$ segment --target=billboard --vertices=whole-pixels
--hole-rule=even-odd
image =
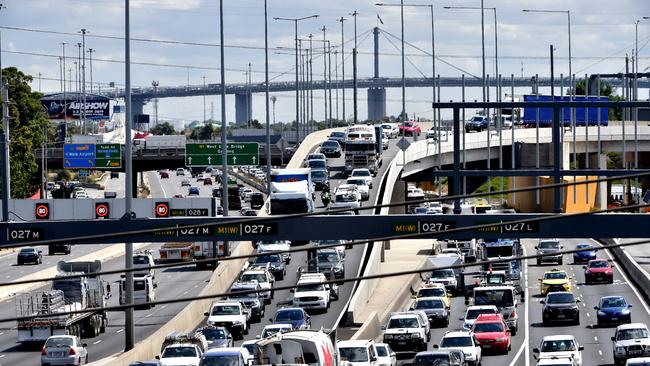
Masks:
[[[63,94],[55,94],[46,96],[41,98],[41,102],[48,114],[50,120],[61,120],[80,119],[84,110],[87,119],[110,119],[110,99],[106,97],[95,95],[86,95],[86,100],[84,104],[82,94],[70,93],[66,93],[65,98]]]

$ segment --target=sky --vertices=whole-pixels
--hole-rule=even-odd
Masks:
[[[484,0],[484,7],[498,9],[498,33],[499,73],[509,78],[511,74],[550,76],[549,45],[555,46],[555,74],[568,74],[568,46],[567,17],[565,13],[524,13],[521,9],[569,10],[571,14],[571,32],[572,70],[576,75],[623,72],[625,67],[625,54],[632,55],[635,45],[635,21],[650,14],[650,0]],[[2,67],[14,66],[35,77],[32,88],[46,92],[58,92],[60,88],[60,58],[65,41],[66,67],[74,78],[81,29],[87,29],[86,50],[93,49],[92,77],[94,90],[108,88],[108,82],[124,85],[124,1],[108,0],[4,0],[0,16],[2,39]],[[131,28],[131,41],[132,87],[149,86],[155,79],[161,86],[200,85],[220,82],[219,23],[219,2],[215,0],[130,0]],[[372,37],[369,33],[376,26],[380,27],[380,76],[385,77],[401,77],[400,39],[400,7],[378,7],[373,0],[268,0],[270,57],[269,66],[271,80],[294,80],[294,22],[276,21],[273,17],[294,18],[319,14],[319,18],[299,22],[298,38],[305,38],[310,34],[322,41],[324,35],[339,49],[341,41],[341,17],[345,17],[344,28],[346,78],[351,78],[352,64],[351,52],[354,30],[352,12],[357,10],[358,77],[373,76]],[[433,0],[435,17],[436,73],[442,76],[481,75],[481,10],[443,9],[447,6],[480,7],[480,0]],[[264,9],[262,0],[224,0],[224,22],[226,83],[243,83],[250,62],[252,83],[264,82]],[[432,76],[430,8],[405,7],[404,37],[406,44],[405,76],[409,77]],[[159,100],[159,116],[161,120],[181,121],[203,120],[204,106],[202,97],[168,98]],[[409,88],[406,93],[406,108],[409,115],[431,117],[431,89]],[[485,10],[486,74],[495,74],[494,22],[493,10]],[[642,20],[638,27],[639,71],[650,67],[650,20]],[[276,97],[276,121],[291,121],[295,118],[294,93],[273,93]],[[401,108],[401,89],[387,89],[387,114],[396,116]],[[205,115],[220,120],[221,108],[219,96],[206,96]],[[253,118],[264,121],[265,114],[264,94],[253,96]],[[323,78],[322,54],[314,49],[314,78]],[[314,116],[322,121],[323,111],[322,90],[314,95]],[[441,100],[460,100],[460,90],[442,88]],[[366,90],[359,90],[359,117],[366,117]],[[226,102],[227,120],[234,121],[234,97],[228,96]],[[481,89],[473,88],[467,92],[467,99],[481,99]],[[352,91],[347,91],[346,113],[350,118],[352,109]],[[86,88],[90,91],[90,60],[86,58]],[[406,4],[431,4],[432,0],[422,1],[412,0]],[[145,105],[145,113],[152,113],[153,102]],[[342,59],[339,53],[337,64],[340,76]],[[640,96],[647,99],[648,91],[640,91]],[[526,93],[530,90],[520,89],[515,93]]]

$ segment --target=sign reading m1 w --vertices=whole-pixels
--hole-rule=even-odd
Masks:
[[[219,143],[187,143],[185,146],[185,166],[190,167],[195,166],[200,167],[204,166],[223,165],[222,154],[222,145]],[[259,165],[259,148],[257,143],[226,143],[227,165]]]

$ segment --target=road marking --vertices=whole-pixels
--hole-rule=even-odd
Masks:
[[[165,305],[163,305],[159,308],[162,309],[163,309],[167,307],[166,303]]]
[[[599,348],[598,352],[600,356],[602,356],[602,352]]]
[[[152,316],[154,314],[149,313],[151,314],[147,314],[145,317],[147,318]]]
[[[633,284],[628,278],[626,274],[621,270],[618,267],[614,269],[616,269],[628,284],[629,286],[637,297],[639,301],[643,307],[646,311],[649,316],[650,314],[650,309],[645,302],[635,286]],[[609,251],[610,250],[605,250],[605,252],[609,258],[613,261],[615,260]],[[616,244],[620,244],[620,239],[613,239]],[[595,242],[600,245],[602,244],[598,242],[597,241],[592,239]]]
[[[94,345],[98,344],[102,342],[102,340],[98,340],[94,342],[93,341],[93,345]]]
[[[519,358],[525,350],[525,365],[530,366],[529,343],[528,345],[529,333],[529,307],[528,305],[531,300],[530,296],[529,298],[530,291],[526,291],[526,300],[524,306],[524,323],[525,327],[524,332],[525,333],[523,342],[514,357],[509,366],[514,366],[517,362]],[[528,283],[528,266],[527,261],[524,261],[524,283]],[[526,250],[522,243],[522,248],[524,256],[526,256]],[[517,324],[521,326],[521,323]]]
[[[598,341],[598,337],[596,336],[594,336],[594,339],[597,343]]]
[[[184,290],[183,295],[188,294],[188,291],[185,291]]]
[[[7,355],[3,354],[1,356],[0,354],[0,358],[3,358]]]
[[[115,333],[120,333],[124,331],[124,329],[120,329]]]
[[[590,313],[588,312],[586,313],[587,317],[590,317]]]

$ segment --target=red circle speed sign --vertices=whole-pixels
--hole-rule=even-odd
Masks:
[[[157,202],[155,205],[155,216],[156,218],[160,218],[169,217],[169,203],[167,202]]]
[[[109,206],[108,203],[104,202],[99,202],[95,204],[95,209],[96,219],[101,219],[108,218],[110,214]]]
[[[50,211],[49,210],[49,204],[47,203],[37,203],[35,207],[35,215],[37,219],[49,219],[49,215]]]

